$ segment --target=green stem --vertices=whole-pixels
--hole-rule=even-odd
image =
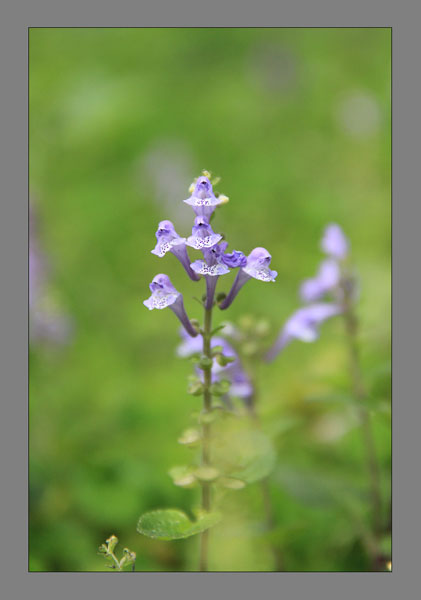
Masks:
[[[110,552],[108,555],[112,558],[116,565],[116,569],[120,571],[120,564],[118,560],[113,552]]]
[[[211,353],[212,324],[212,307],[205,308],[203,338],[203,355],[208,358],[212,358]],[[210,413],[211,409],[212,400],[210,388],[211,386],[211,366],[203,369],[204,375],[203,408],[202,414]],[[210,466],[210,423],[202,423],[202,453],[201,462],[203,466]],[[199,571],[208,571],[208,549],[209,531],[207,530],[201,533],[200,550],[200,556]],[[211,506],[210,483],[202,482],[202,509],[206,511],[210,511]]]
[[[345,304],[343,313],[348,343],[349,360],[353,389],[353,393],[358,405],[358,416],[361,424],[367,464],[370,480],[370,487],[374,532],[376,539],[382,530],[382,507],[380,487],[380,473],[377,459],[370,414],[363,402],[367,399],[367,395],[363,385],[357,340],[358,328],[357,320],[354,314],[349,302]]]

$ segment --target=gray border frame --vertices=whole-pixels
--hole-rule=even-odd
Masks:
[[[134,593],[147,599],[184,598],[240,598],[272,597],[342,599],[365,597],[388,599],[416,597],[419,536],[419,519],[418,515],[419,479],[415,476],[404,478],[403,474],[416,474],[418,431],[420,400],[410,391],[416,389],[412,367],[418,367],[416,303],[415,267],[419,203],[411,202],[411,175],[415,179],[420,155],[419,82],[417,66],[420,54],[416,0],[395,3],[393,14],[390,2],[356,1],[339,7],[337,2],[314,0],[308,4],[296,0],[293,7],[264,7],[261,2],[242,1],[241,11],[226,0],[218,18],[214,0],[199,12],[189,3],[170,2],[167,7],[159,0],[147,7],[102,1],[83,3],[78,0],[60,6],[51,0],[24,2],[16,0],[3,10],[0,40],[0,58],[2,82],[1,150],[0,161],[2,191],[0,249],[2,281],[1,342],[1,417],[0,453],[2,481],[2,541],[0,545],[3,592],[6,598],[101,598],[111,598]],[[394,527],[393,546],[394,568],[392,573],[148,573],[122,577],[101,573],[27,573],[27,560],[27,226],[27,28],[41,26],[122,26],[126,23],[142,26],[302,26],[393,27],[393,240],[393,393],[394,403],[393,424],[393,509]],[[405,289],[403,273],[410,275]]]

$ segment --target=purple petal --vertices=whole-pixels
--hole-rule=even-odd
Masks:
[[[328,303],[320,303],[307,306],[298,310],[289,318],[280,332],[277,339],[272,347],[265,356],[267,361],[273,360],[282,349],[294,339],[297,339],[306,342],[311,342],[316,340],[319,336],[318,327],[321,323],[333,316],[340,314],[342,310],[340,306]]]
[[[340,281],[341,273],[338,263],[332,259],[327,259],[321,263],[319,270],[315,278],[305,280],[301,286],[300,293],[301,298],[306,302],[313,302],[318,300],[326,294],[336,288]]]
[[[187,238],[186,244],[196,249],[200,250],[204,248],[210,248],[216,245],[223,237],[219,234],[215,234],[210,225],[204,217],[200,216],[195,218],[195,223],[192,229],[192,235]]]
[[[171,221],[167,220],[159,222],[158,228],[156,233],[157,243],[155,247],[151,252],[157,256],[162,257],[168,252],[172,250],[176,246],[185,244],[186,239],[179,236],[176,231]]]
[[[269,267],[271,260],[271,256],[265,248],[257,247],[247,256],[247,263],[243,270],[252,277],[264,281],[274,281],[277,275],[277,271],[272,271]]]
[[[231,268],[244,267],[247,263],[247,259],[243,252],[234,250],[232,253],[222,255],[221,258],[224,264]]]
[[[153,295],[142,303],[150,310],[165,308],[175,303],[177,299],[181,294],[175,289],[170,280],[169,277],[164,274],[157,274],[149,286]]]
[[[340,226],[336,224],[330,224],[325,228],[323,237],[321,241],[321,247],[324,252],[334,258],[343,259],[347,256],[349,249],[349,243]]]

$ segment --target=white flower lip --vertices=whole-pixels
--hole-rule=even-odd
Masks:
[[[226,265],[219,263],[215,264],[211,266],[208,266],[205,261],[201,260],[197,260],[190,265],[193,270],[197,273],[202,275],[217,276],[229,273],[230,269]]]

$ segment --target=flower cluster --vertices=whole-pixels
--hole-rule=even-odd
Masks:
[[[267,282],[275,281],[277,272],[270,269],[271,256],[266,249],[258,247],[251,251],[247,257],[242,251],[227,252],[228,244],[220,233],[215,233],[209,223],[216,207],[227,202],[229,197],[214,194],[209,172],[203,172],[203,175],[196,179],[190,188],[191,196],[183,201],[194,209],[195,217],[191,236],[181,237],[176,231],[172,222],[167,220],[160,221],[156,234],[157,243],[152,253],[161,258],[170,251],[181,263],[189,277],[194,281],[198,281],[202,275],[206,283],[205,309],[210,310],[214,304],[215,292],[218,279],[233,269],[238,269],[237,275],[230,291],[218,306],[223,310],[229,307],[243,285],[252,278]],[[150,310],[170,307],[179,319],[190,336],[195,337],[199,333],[189,320],[184,307],[182,294],[175,289],[167,275],[160,274],[155,277],[150,285],[152,296],[143,302]],[[191,261],[186,247],[202,252],[202,258]]]
[[[349,248],[349,242],[338,224],[330,224],[325,228],[321,243],[321,249],[327,255],[320,265],[316,276],[305,280],[300,287],[300,297],[306,305],[297,310],[286,322],[280,332],[274,344],[266,355],[268,361],[273,360],[292,340],[296,339],[306,342],[314,342],[319,336],[318,327],[326,320],[343,312],[343,305],[344,287],[349,280],[345,276],[344,262],[348,256]],[[325,302],[321,301],[328,295],[332,296],[333,302]]]

